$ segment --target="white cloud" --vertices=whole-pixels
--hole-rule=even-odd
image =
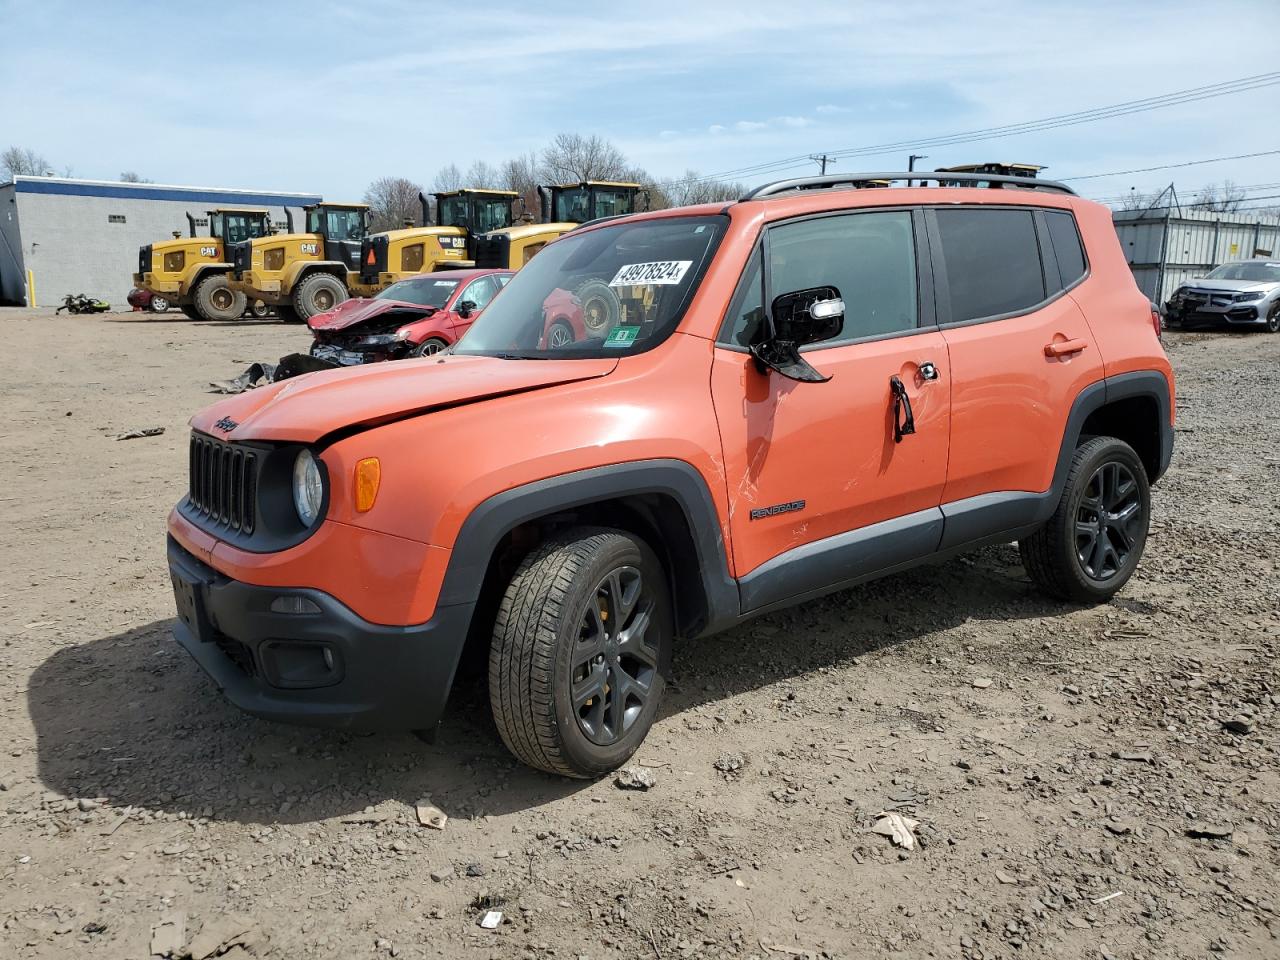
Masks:
[[[851,112],[851,108],[830,104],[822,104],[815,107],[815,112],[822,115],[828,115],[841,114]]]
[[[766,122],[741,120],[736,122],[733,126],[736,131],[749,133],[764,129],[769,125]]]
[[[782,126],[792,128],[804,128],[812,125],[813,121],[809,118],[802,116],[780,116],[772,121]]]
[[[725,126],[718,124],[712,124],[707,129],[710,134],[715,135],[723,134],[726,130]]]

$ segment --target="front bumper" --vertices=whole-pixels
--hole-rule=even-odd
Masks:
[[[236,706],[253,715],[275,721],[358,730],[417,730],[434,728],[442,714],[466,638],[473,605],[440,606],[428,622],[410,626],[385,626],[368,622],[330,595],[315,589],[256,586],[233,580],[197,559],[170,536],[168,543],[168,560],[178,613],[173,630],[175,637]],[[305,613],[273,612],[272,603],[283,596],[310,603]]]

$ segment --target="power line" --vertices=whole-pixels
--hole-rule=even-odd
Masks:
[[[920,148],[959,145],[1092,122],[1259,89],[1280,84],[1280,72],[1272,72],[1173,92],[1166,94],[1023,122],[956,133],[930,138],[830,151],[826,154],[833,158],[870,157]],[[683,180],[678,182],[695,182],[786,171],[806,164],[810,158],[805,155],[783,158]]]
[[[1106,173],[1053,178],[1060,181],[1067,182],[1089,179],[1094,179],[1148,172],[1221,162],[1225,161],[1276,155],[1280,153],[1279,149],[1259,152],[1191,161]]]

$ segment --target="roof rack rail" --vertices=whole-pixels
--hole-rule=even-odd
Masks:
[[[740,201],[745,201],[766,198],[790,191],[827,189],[839,187],[865,188],[875,185],[874,181],[917,181],[923,186],[930,182],[938,183],[945,182],[949,185],[968,185],[999,189],[1009,187],[1075,195],[1075,191],[1061,182],[1006,175],[916,171],[900,172],[880,172],[828,175],[788,179],[767,184],[754,188],[740,197]]]

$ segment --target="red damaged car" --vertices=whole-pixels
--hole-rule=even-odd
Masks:
[[[343,366],[433,354],[455,343],[513,275],[513,270],[471,269],[427,273],[396,282],[371,298],[349,299],[330,310],[315,315],[306,322],[316,338],[310,352],[313,357]]]

